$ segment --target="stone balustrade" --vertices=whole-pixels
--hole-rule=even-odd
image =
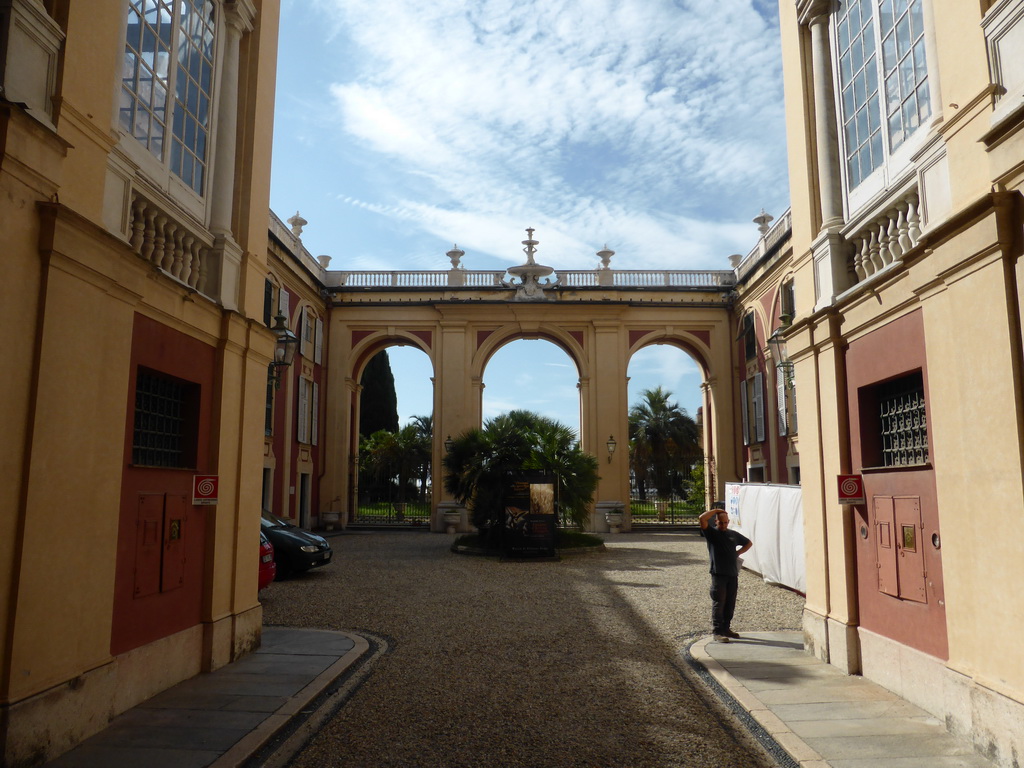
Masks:
[[[779,247],[782,242],[791,236],[792,226],[792,217],[791,210],[787,209],[775,222],[748,253],[736,266],[736,276],[739,281],[745,280],[763,261],[771,253],[775,259],[781,257],[785,250]]]
[[[132,200],[129,244],[138,255],[174,278],[201,293],[207,294],[208,278],[217,273],[213,269],[212,244],[207,235],[199,235],[195,229],[187,227],[162,208],[135,190]]]
[[[919,201],[918,191],[915,187],[850,234],[847,238],[852,247],[849,266],[856,277],[856,282],[862,281],[900,259],[917,244],[921,236]]]
[[[706,288],[715,289],[734,286],[735,275],[730,271],[638,270],[562,270],[555,272],[561,288],[597,287]],[[327,273],[328,285],[349,288],[359,287],[380,288],[395,287],[418,288],[438,288],[452,286],[463,286],[485,288],[508,288],[505,272],[488,270],[484,271],[458,269],[441,271],[332,271]]]

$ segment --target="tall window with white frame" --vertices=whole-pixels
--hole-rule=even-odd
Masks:
[[[838,79],[842,135],[848,189],[855,189],[886,163],[891,156],[931,115],[925,48],[923,0],[849,0],[842,3],[835,17]]]
[[[214,76],[216,31],[215,6],[213,0],[129,0],[120,97],[120,125],[197,195],[204,196],[213,113],[212,91]]]

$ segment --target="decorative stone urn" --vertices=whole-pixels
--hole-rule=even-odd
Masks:
[[[600,530],[601,522],[607,525],[610,533],[620,533],[624,519],[625,511],[624,513],[625,506],[623,502],[614,500],[599,501],[595,506],[595,513],[593,518],[593,522],[596,529]]]
[[[462,522],[462,508],[455,502],[441,502],[438,506],[438,511],[445,526],[446,533],[451,534],[455,534]]]
[[[623,513],[621,509],[605,511],[605,519],[611,533],[620,533],[623,519]]]
[[[340,517],[340,512],[337,510],[330,509],[322,512],[320,518],[321,522],[327,530],[333,530],[334,526],[339,523]]]

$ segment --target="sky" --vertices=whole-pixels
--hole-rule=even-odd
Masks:
[[[524,229],[534,227],[538,262],[559,269],[591,269],[600,263],[595,253],[606,246],[617,252],[610,266],[620,269],[729,269],[729,255],[748,252],[756,243],[758,231],[751,220],[763,209],[778,217],[788,206],[778,26],[776,0],[354,0],[282,0],[271,206],[283,220],[299,211],[308,222],[301,238],[311,254],[332,256],[331,270],[447,270],[446,252],[457,243],[466,269],[499,269],[523,263]],[[503,348],[485,372],[485,418],[514,403],[549,413],[578,411],[574,372],[567,356],[548,343],[520,341]],[[662,385],[693,415],[699,402],[699,375],[691,359],[669,348],[653,348],[630,361],[631,391]],[[429,407],[429,369],[417,372],[415,359],[392,350],[402,419]],[[550,402],[563,388],[574,405]]]

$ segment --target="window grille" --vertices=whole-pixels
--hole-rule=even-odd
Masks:
[[[929,460],[925,403],[923,387],[892,394],[880,398],[879,405],[882,445],[882,466],[904,466],[924,464]]]
[[[140,369],[137,374],[132,455],[133,464],[141,466],[176,468],[184,468],[192,464],[195,449],[190,440],[194,434],[190,402],[193,385],[153,372]]]

